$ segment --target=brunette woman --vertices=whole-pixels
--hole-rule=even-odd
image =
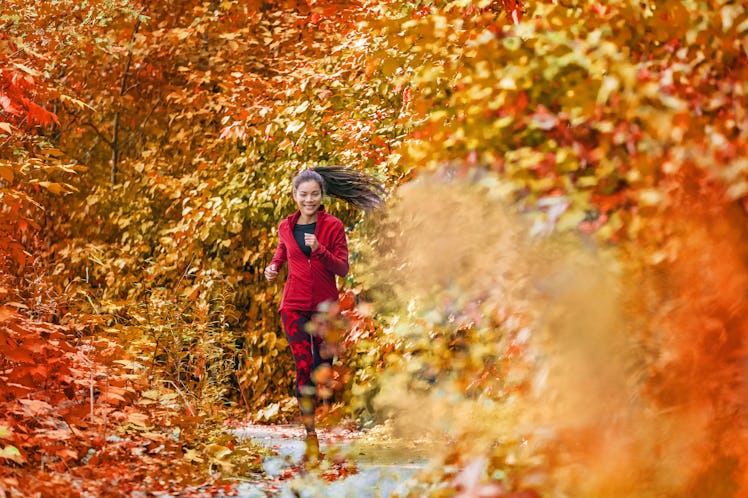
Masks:
[[[298,207],[297,211],[282,221],[278,226],[279,243],[271,262],[264,270],[265,277],[271,281],[276,279],[283,264],[288,261],[288,273],[280,308],[280,315],[296,366],[296,395],[299,403],[302,420],[306,430],[307,459],[317,459],[319,452],[314,420],[316,404],[316,389],[313,383],[313,372],[323,364],[330,365],[331,359],[320,358],[321,337],[313,336],[307,329],[307,324],[324,303],[334,302],[339,299],[336,276],[345,277],[349,270],[347,241],[343,223],[325,210],[322,202],[325,195],[337,197],[361,209],[368,210],[382,206],[384,189],[374,178],[359,172],[340,167],[318,167],[300,172],[293,180],[293,197]]]

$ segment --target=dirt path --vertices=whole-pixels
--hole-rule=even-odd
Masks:
[[[243,498],[277,497],[286,498],[302,497],[357,498],[387,498],[396,492],[401,493],[408,488],[408,479],[427,464],[427,452],[424,446],[411,444],[406,445],[377,434],[338,429],[318,431],[321,452],[326,455],[318,469],[302,472],[299,464],[304,451],[303,430],[302,426],[286,425],[251,425],[234,430],[238,437],[249,439],[272,450],[274,456],[266,457],[263,462],[264,473],[249,477],[238,485],[239,496]]]

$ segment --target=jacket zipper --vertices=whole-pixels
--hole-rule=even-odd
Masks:
[[[309,273],[310,289],[310,309],[311,309],[314,298],[313,287],[313,279],[312,270],[311,257],[310,257],[308,258],[307,258],[309,266],[310,274]]]
[[[313,293],[313,280],[312,271],[311,256],[308,258],[308,262],[310,271],[310,297],[312,303],[314,298]],[[312,358],[312,364],[315,365],[314,344],[314,338],[311,332],[307,332],[309,336],[310,350]],[[311,309],[311,304],[310,307]]]
[[[313,284],[314,280],[312,268],[311,257],[311,247],[310,249],[310,254],[308,258],[307,257],[308,261],[310,273],[310,299],[311,297],[310,308],[314,300]],[[320,224],[319,215],[318,215],[313,234],[316,236]],[[313,343],[312,344],[312,356],[314,359],[313,350]],[[313,342],[311,339],[311,335],[310,338],[310,342]]]

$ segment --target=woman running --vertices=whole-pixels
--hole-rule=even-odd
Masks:
[[[315,427],[316,389],[313,383],[313,372],[323,364],[331,365],[331,358],[322,358],[319,353],[323,338],[311,335],[306,326],[323,303],[337,302],[339,296],[335,276],[345,277],[349,270],[347,241],[343,222],[325,211],[322,201],[325,195],[339,198],[361,209],[368,210],[382,206],[384,189],[374,178],[359,172],[341,167],[318,167],[300,172],[293,180],[293,197],[298,207],[297,211],[282,221],[278,226],[279,243],[270,264],[265,268],[264,275],[270,281],[276,279],[283,264],[288,261],[288,272],[280,308],[280,315],[296,366],[296,393],[306,434],[306,459],[318,459],[319,449]]]

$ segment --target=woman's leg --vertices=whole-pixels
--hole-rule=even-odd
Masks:
[[[312,315],[311,323],[308,327],[311,331],[313,338],[313,358],[312,381],[316,388],[316,398],[317,403],[329,404],[332,395],[333,382],[332,365],[336,348],[334,344],[329,343],[330,336],[337,337],[335,333],[331,334],[331,322],[330,318],[326,312],[320,312]]]
[[[312,354],[313,356],[311,374],[311,381],[314,386],[315,384],[315,389],[318,384],[320,379],[317,373],[320,367],[324,365],[329,368],[332,368],[332,359],[327,357],[323,357],[322,353],[324,340],[319,331],[313,331],[311,335],[312,339]],[[319,400],[317,389],[315,392],[315,399]]]
[[[319,457],[319,447],[315,428],[316,390],[312,378],[313,370],[321,361],[319,351],[321,339],[310,334],[306,329],[306,325],[312,317],[312,312],[289,311],[283,310],[281,316],[284,328],[296,366],[296,394],[300,409],[302,421],[306,431],[306,458],[311,461],[316,461]]]
[[[307,437],[315,448],[309,448],[311,453],[317,452],[314,415],[316,407],[316,390],[313,379],[313,372],[321,364],[330,362],[320,357],[320,347],[322,343],[322,338],[311,334],[307,331],[307,323],[311,320],[313,313],[287,310],[282,310],[281,316],[286,334],[296,366],[296,394],[299,404],[303,424],[307,433]]]

